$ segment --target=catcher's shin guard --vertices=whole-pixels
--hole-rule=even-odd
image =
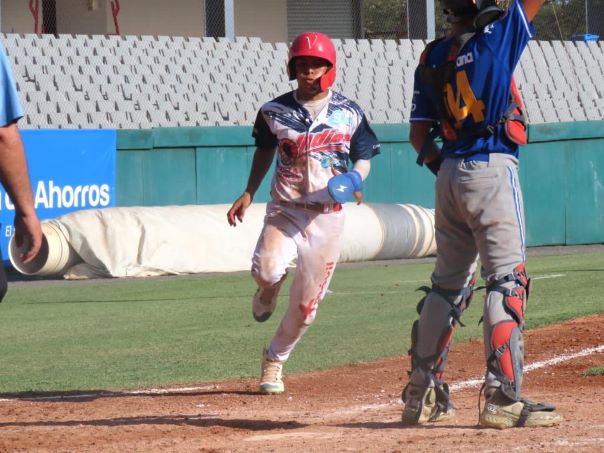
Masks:
[[[474,279],[468,287],[456,291],[446,290],[435,285],[432,289],[422,288],[427,294],[419,303],[417,309],[421,318],[413,323],[410,354],[412,367],[409,382],[403,391],[402,398],[405,403],[405,408],[403,412],[403,421],[408,424],[419,424],[431,421],[439,421],[450,417],[453,411],[453,406],[450,400],[448,386],[442,379],[450,346],[455,328],[459,324],[463,326],[460,319],[463,312],[470,304],[473,293]]]
[[[485,343],[487,362],[487,388],[492,385],[494,380],[499,382],[501,392],[509,398],[516,401],[520,401],[524,359],[523,333],[525,308],[529,293],[530,281],[526,274],[524,262],[514,269],[512,273],[487,285],[487,298],[485,306],[484,321]]]

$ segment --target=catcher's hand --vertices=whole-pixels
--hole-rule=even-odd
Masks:
[[[328,191],[331,197],[338,203],[344,203],[348,201],[351,195],[354,195],[358,205],[362,202],[362,191],[363,189],[362,178],[359,172],[354,170],[349,172],[334,176],[328,181]]]

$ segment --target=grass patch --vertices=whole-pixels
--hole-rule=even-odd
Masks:
[[[286,308],[290,277],[283,288],[276,313],[266,323],[256,323],[251,316],[251,298],[256,286],[247,273],[206,276],[191,276],[125,280],[101,280],[90,282],[51,281],[11,284],[6,300],[0,306],[0,392],[44,391],[136,388],[153,386],[200,383],[204,381],[257,376],[262,347],[270,341]],[[313,370],[392,356],[404,356],[408,350],[411,325],[417,317],[416,305],[422,294],[415,289],[429,282],[432,264],[394,264],[337,269],[328,295],[319,307],[317,320],[297,347],[287,366],[287,373]],[[531,328],[603,311],[601,295],[603,290],[604,253],[529,258],[528,268],[534,280],[526,316],[527,328]],[[482,312],[483,291],[478,293],[462,319],[467,327],[456,330],[456,341],[482,337],[482,328],[477,324]]]
[[[585,375],[583,376],[599,376],[604,375],[604,364],[603,366],[591,368],[587,369],[583,374]]]

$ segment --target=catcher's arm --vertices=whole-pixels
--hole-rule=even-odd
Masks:
[[[269,149],[257,148],[254,155],[250,174],[246,188],[244,192],[233,204],[227,213],[227,217],[228,223],[232,226],[236,226],[236,219],[242,222],[246,211],[252,202],[254,196],[263,179],[270,168],[272,164],[276,150],[275,148]]]
[[[435,174],[437,173],[442,159],[440,155],[440,149],[433,139],[429,139],[430,132],[434,125],[434,123],[426,121],[414,121],[410,123],[410,142],[418,154],[424,149],[424,145],[426,145],[427,152],[424,158],[424,164]],[[426,143],[427,139],[431,142]]]

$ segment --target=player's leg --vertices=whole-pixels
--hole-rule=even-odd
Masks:
[[[339,255],[344,216],[342,212],[319,215],[315,213],[298,209],[284,208],[285,215],[277,216],[280,226],[279,230],[287,233],[287,237],[292,239],[295,245],[294,257],[297,255],[296,268],[290,291],[287,310],[269,346],[262,354],[262,378],[259,390],[264,393],[280,393],[284,392],[283,375],[283,366],[297,343],[304,334],[314,319],[317,304],[325,294]],[[311,304],[311,294],[315,301]],[[291,245],[288,240],[288,250]],[[304,301],[310,302],[307,306]]]
[[[410,351],[412,368],[410,372],[409,382],[403,391],[402,397],[405,404],[402,416],[403,422],[407,424],[419,424],[431,421],[440,421],[449,418],[453,412],[453,406],[450,400],[448,387],[443,378],[448,352],[456,326],[461,323],[460,317],[471,301],[474,281],[473,276],[476,266],[477,249],[474,244],[472,234],[460,215],[455,194],[449,189],[451,180],[454,176],[454,160],[446,160],[440,170],[436,188],[435,230],[437,245],[437,257],[435,269],[432,276],[432,287],[418,305],[419,320],[414,322],[412,330],[412,343]]]
[[[297,247],[295,237],[299,232],[296,226],[287,215],[273,205],[269,204],[264,226],[256,247],[252,261],[252,274],[258,285],[258,289],[253,297],[252,310],[254,318],[260,322],[266,321],[273,312],[276,306],[279,291],[287,275],[287,269],[295,259],[297,252]],[[282,375],[284,360],[281,360],[271,353],[269,347],[262,350],[261,367],[261,375],[259,387],[260,392],[268,394],[278,394],[284,391]]]
[[[269,205],[264,227],[258,240],[252,260],[252,275],[257,283],[258,288],[252,300],[252,313],[255,320],[259,322],[264,322],[270,317],[275,309],[280,289],[287,276],[287,269],[296,257],[297,247],[294,236],[298,233],[287,217],[283,216],[279,211],[275,211],[273,206]]]
[[[295,346],[315,319],[318,304],[323,298],[330,282],[339,256],[344,216],[342,212],[318,215],[305,213],[297,213],[299,225],[307,224],[304,230],[295,238],[298,246],[298,255],[296,268],[290,291],[288,308],[265,354],[268,359],[282,364],[287,361]]]
[[[329,214],[311,215],[304,214],[306,226],[303,232],[295,238],[298,246],[298,255],[296,268],[290,291],[288,308],[273,340],[270,348],[276,359],[286,361],[294,347],[314,320],[319,303],[323,298],[333,275],[340,252],[344,217],[343,211]]]
[[[471,225],[476,237],[483,269],[483,276],[488,286],[483,317],[483,329],[487,367],[484,392],[486,403],[480,418],[481,424],[488,427],[503,428],[518,426],[549,426],[559,423],[561,417],[553,411],[553,406],[533,403],[522,399],[521,392],[524,357],[523,334],[525,309],[528,298],[530,281],[525,270],[525,244],[523,203],[517,170],[517,161],[512,157],[501,155],[492,155],[489,163],[484,163],[473,183],[468,185],[466,193],[477,202],[469,202]]]

